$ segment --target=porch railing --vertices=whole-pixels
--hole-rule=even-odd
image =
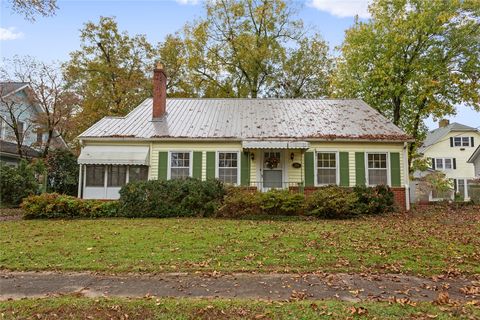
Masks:
[[[295,192],[304,193],[304,183],[302,182],[290,182],[286,181],[274,183],[270,182],[264,183],[266,182],[260,181],[252,181],[248,184],[250,188],[254,188],[263,191],[265,191],[273,189],[281,190],[282,189],[286,189]]]

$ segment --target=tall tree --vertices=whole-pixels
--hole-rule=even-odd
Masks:
[[[205,1],[206,18],[200,20],[186,26],[184,31],[188,60],[188,67],[192,74],[195,87],[202,88],[199,95],[208,96],[257,97],[263,95],[275,79],[276,74],[286,55],[286,46],[291,43],[295,44],[303,35],[303,24],[301,20],[294,20],[295,12],[293,7],[282,0],[219,0],[219,1]]]
[[[414,153],[425,132],[423,120],[430,116],[438,118],[455,113],[455,105],[463,104],[480,110],[480,2],[473,0],[378,0],[370,6],[371,19],[366,22],[356,21],[355,25],[346,31],[346,36],[341,48],[341,54],[333,81],[333,94],[340,97],[354,97],[363,99],[413,136],[417,141],[410,146],[410,152]]]
[[[11,4],[13,11],[19,14],[24,16],[26,20],[35,21],[37,15],[46,17],[54,15],[58,8],[56,0],[8,0]]]
[[[138,105],[142,100],[151,95],[151,71],[153,64],[154,50],[143,35],[130,36],[127,32],[119,31],[117,23],[113,17],[100,17],[99,23],[87,22],[81,32],[81,48],[71,53],[71,59],[65,66],[65,75],[70,84],[74,86],[78,94],[82,97],[81,110],[76,117],[78,133],[85,129],[103,117],[109,115],[124,115]]]
[[[29,99],[39,109],[38,115],[32,118],[38,133],[45,133],[46,137],[42,144],[37,146],[42,148],[43,157],[47,155],[54,141],[58,140],[72,128],[71,118],[78,108],[79,99],[75,93],[67,87],[58,63],[46,63],[29,56],[22,57],[16,56],[12,59],[4,59],[4,64],[8,68],[2,68],[2,76],[18,81],[28,83],[31,89],[29,92]]]

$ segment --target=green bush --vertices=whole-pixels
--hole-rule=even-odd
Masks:
[[[262,210],[260,206],[260,200],[257,191],[239,187],[232,187],[227,190],[226,196],[224,198],[222,206],[217,210],[216,215],[217,217],[221,217],[236,218],[245,216],[256,215],[260,214]]]
[[[355,186],[353,190],[356,195],[358,199],[354,209],[355,213],[365,215],[384,214],[382,213],[392,212],[395,210],[394,195],[389,186],[382,185],[373,187]]]
[[[48,192],[52,192],[76,196],[78,187],[79,167],[77,163],[77,157],[68,150],[60,149],[50,150],[45,160],[48,175],[47,184],[48,184],[47,188]]]
[[[299,215],[302,211],[305,198],[303,194],[293,193],[288,190],[276,190],[274,189],[264,193],[258,193],[260,207],[263,213],[269,215]]]
[[[120,191],[119,209],[120,215],[127,217],[168,217],[191,216],[208,216],[213,215],[221,203],[226,191],[222,183],[217,180],[211,180],[203,181],[196,179],[188,178],[163,181],[154,180],[135,182],[125,185]]]
[[[25,160],[21,160],[18,167],[12,167],[0,163],[0,206],[17,206],[21,203],[22,199],[30,195],[39,194],[41,186],[35,176],[35,166],[28,164]]]
[[[307,197],[305,203],[305,214],[317,217],[318,218],[339,219],[353,216],[355,213],[352,209],[356,204],[358,199],[355,193],[346,188],[334,186],[327,186],[320,188]]]
[[[56,194],[58,193],[45,193],[40,195],[30,196],[24,199],[22,203],[22,208],[24,211],[24,218],[29,219],[60,218],[88,218],[111,217],[118,215],[118,203],[115,201],[87,200],[79,199],[71,196]]]

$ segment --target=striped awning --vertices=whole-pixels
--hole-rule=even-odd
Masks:
[[[309,142],[303,141],[274,141],[268,140],[270,141],[256,140],[249,140],[247,141],[243,141],[242,144],[243,149],[309,149]]]
[[[81,149],[81,153],[78,159],[78,164],[101,164],[124,165],[149,165],[149,146],[104,146],[96,145],[94,146],[87,146]]]

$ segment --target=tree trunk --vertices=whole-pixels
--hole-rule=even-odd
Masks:
[[[48,130],[48,133],[47,140],[45,144],[44,149],[42,156],[42,157],[46,157],[48,154],[51,143],[51,142],[53,135],[53,130]]]

